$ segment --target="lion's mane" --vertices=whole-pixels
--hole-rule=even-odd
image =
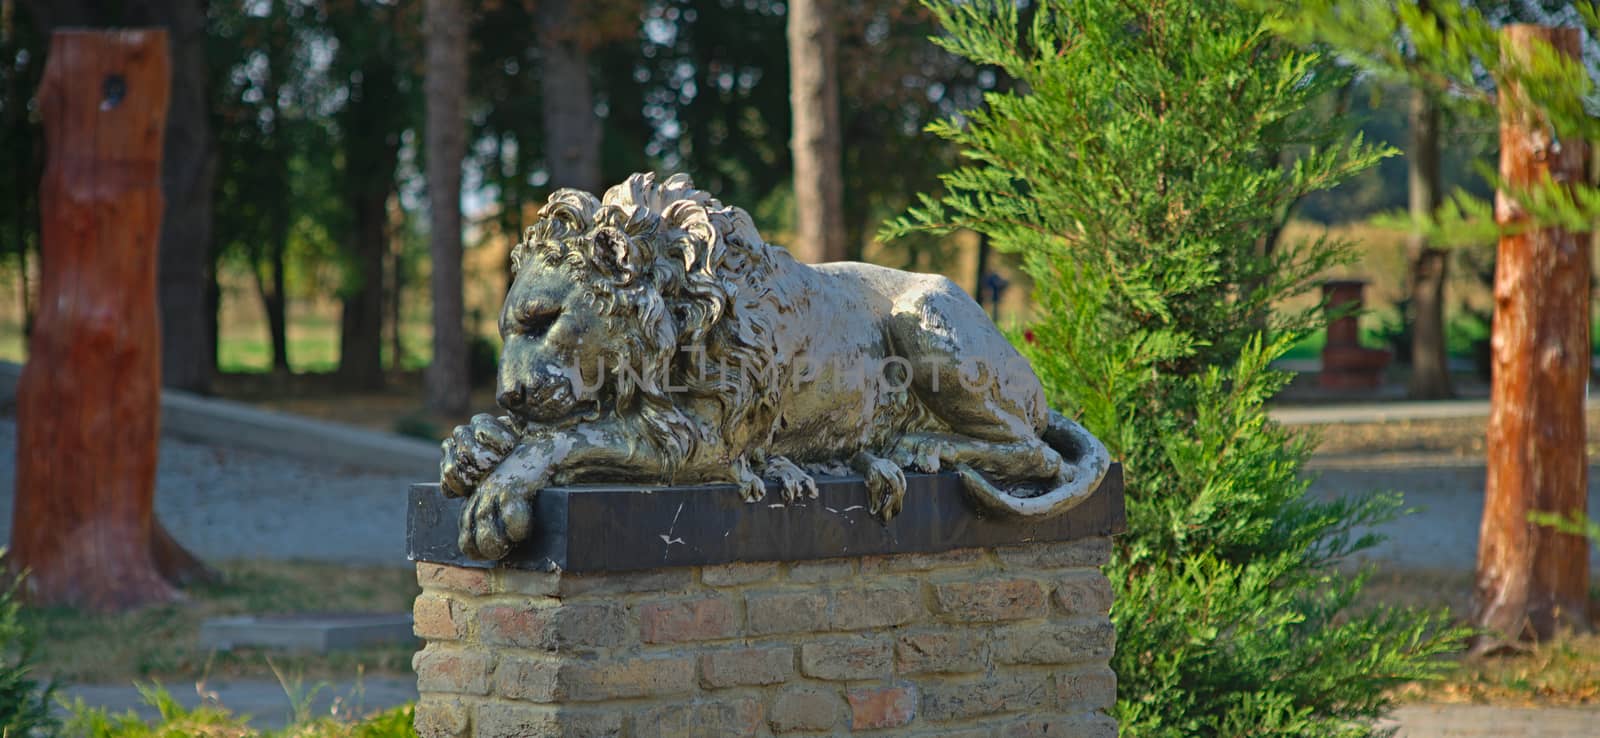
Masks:
[[[514,272],[536,260],[565,267],[586,285],[591,303],[606,320],[609,360],[602,391],[610,391],[618,415],[637,418],[644,437],[667,459],[686,459],[701,442],[725,444],[736,454],[767,445],[773,433],[781,387],[770,372],[784,364],[774,334],[774,323],[789,303],[782,286],[770,278],[779,259],[788,259],[786,251],[763,241],[745,210],[723,205],[680,173],[657,183],[653,174],[635,174],[597,198],[581,190],[563,189],[552,194],[512,254]],[[710,399],[720,410],[711,418],[700,417],[687,406],[692,398]]]

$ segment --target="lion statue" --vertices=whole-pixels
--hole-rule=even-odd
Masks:
[[[886,522],[902,509],[906,470],[954,469],[975,501],[988,510],[1014,516],[1050,516],[1070,509],[1094,492],[1110,463],[1105,447],[1079,425],[1047,407],[1040,381],[976,303],[947,278],[858,263],[803,264],[760,237],[747,213],[694,188],[688,177],[635,174],[600,197],[568,188],[553,193],[512,253],[514,276],[498,323],[504,342],[496,398],[508,416],[478,415],[442,443],[441,486],[447,496],[471,496],[460,523],[460,549],[471,558],[498,559],[530,533],[534,496],[545,487],[583,482],[732,483],[747,501],[761,500],[770,480],[786,501],[817,494],[814,475],[860,474],[866,482],[871,512]]]

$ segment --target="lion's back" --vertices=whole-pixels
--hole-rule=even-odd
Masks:
[[[815,270],[843,286],[847,285],[863,293],[880,297],[887,301],[885,307],[891,305],[906,292],[935,290],[942,291],[948,290],[961,295],[966,295],[955,283],[942,275],[913,272],[860,262],[832,262],[812,266]]]

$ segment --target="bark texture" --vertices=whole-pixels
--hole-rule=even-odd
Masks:
[[[1494,289],[1492,405],[1487,437],[1488,471],[1477,575],[1477,622],[1490,633],[1476,646],[1483,651],[1520,638],[1546,639],[1565,627],[1586,629],[1589,570],[1586,540],[1527,522],[1529,511],[1585,512],[1587,485],[1584,400],[1589,368],[1590,242],[1588,235],[1547,228],[1529,230],[1500,239]],[[1582,141],[1554,141],[1547,128],[1517,106],[1515,88],[1502,91],[1500,175],[1511,185],[1534,185],[1547,175],[1558,182],[1582,182],[1587,156]],[[1535,42],[1551,43],[1565,54],[1578,55],[1578,31],[1517,24],[1504,30],[1509,53],[1525,53]],[[1497,193],[1496,216],[1502,227],[1526,220],[1527,214],[1505,192]]]
[[[462,221],[460,203],[462,160],[465,154],[465,96],[468,82],[467,59],[467,21],[459,0],[428,0],[426,6],[427,50],[426,92],[427,108],[427,173],[430,207],[430,237],[433,338],[433,357],[426,374],[428,406],[436,412],[459,415],[468,411],[469,389],[467,350],[463,328],[464,314],[462,259]]]
[[[1445,296],[1449,252],[1431,246],[1425,234],[1418,229],[1408,239],[1409,290],[1413,324],[1411,347],[1412,372],[1407,395],[1414,399],[1439,399],[1453,396],[1454,392],[1448,370],[1444,320]],[[1436,106],[1422,91],[1413,91],[1409,112],[1411,136],[1408,157],[1409,210],[1414,219],[1431,217],[1441,204],[1439,131],[1440,115]]]
[[[836,42],[831,26],[831,0],[793,0],[789,5],[787,36],[789,45],[795,200],[795,234],[790,249],[797,259],[811,264],[846,259],[838,86],[836,68]]]
[[[155,26],[167,29],[171,63],[170,97],[164,134],[165,152],[161,165],[163,194],[168,207],[162,216],[158,282],[162,349],[162,381],[166,386],[204,393],[209,390],[215,359],[215,345],[208,322],[212,233],[212,202],[217,150],[211,129],[207,99],[206,20],[203,0],[134,0],[113,4],[81,0],[35,0],[28,5],[44,31],[65,27]]]
[[[572,32],[579,22],[578,11],[583,5],[567,0],[541,0],[538,8],[540,27],[538,36],[542,67],[541,87],[546,156],[551,188],[574,188],[598,194],[602,187],[600,163],[601,123],[595,112],[588,52]]]
[[[18,392],[19,449],[12,543],[15,566],[31,571],[25,585],[31,601],[117,611],[178,597],[171,581],[204,578],[209,573],[157,524],[153,511],[160,413],[161,337],[157,301],[157,266],[163,204],[161,167],[170,77],[167,33],[154,29],[116,32],[72,31],[55,33],[39,97],[46,132],[47,166],[41,186],[42,242],[39,313]]]

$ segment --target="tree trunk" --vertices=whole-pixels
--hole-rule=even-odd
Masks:
[[[427,403],[434,412],[451,415],[464,415],[468,411],[470,386],[464,320],[462,223],[460,203],[462,161],[465,155],[465,97],[467,86],[467,20],[459,0],[426,0],[427,49],[426,92],[427,103],[426,156],[430,214],[430,236],[433,355],[426,372]]]
[[[281,219],[271,227],[272,242],[262,246],[265,252],[265,262],[252,265],[262,306],[267,319],[272,356],[272,367],[274,372],[287,374],[289,370],[287,341],[285,253],[287,236],[286,229],[286,220]]]
[[[1408,256],[1411,317],[1413,321],[1411,355],[1412,372],[1407,395],[1413,399],[1443,399],[1454,395],[1448,370],[1444,321],[1445,291],[1448,263],[1448,251],[1430,247],[1425,234],[1419,227],[1408,238]],[[1410,215],[1417,220],[1431,218],[1441,204],[1439,134],[1439,110],[1421,89],[1412,92],[1409,111],[1411,134],[1410,149],[1407,153]]]
[[[54,34],[39,99],[47,137],[47,167],[41,187],[42,245],[38,323],[18,390],[18,464],[12,544],[15,566],[30,571],[26,589],[31,600],[108,611],[173,600],[179,595],[170,581],[206,575],[205,568],[171,539],[154,519],[153,502],[159,433],[161,349],[157,295],[158,238],[161,232],[163,138],[170,81],[167,34],[159,29],[115,32],[69,31]]]
[[[538,11],[540,19],[539,43],[542,67],[541,86],[546,157],[552,188],[574,188],[596,193],[602,187],[600,167],[601,122],[595,112],[590,76],[588,52],[571,33],[579,20],[575,11],[582,5],[568,0],[541,0]]]
[[[203,0],[132,0],[119,4],[96,3],[91,0],[34,0],[29,7],[45,32],[59,27],[160,26],[169,30],[172,71],[162,167],[163,197],[172,207],[162,216],[159,264],[159,299],[162,334],[162,381],[166,386],[199,392],[208,392],[215,358],[206,312],[209,308],[207,271],[211,257],[212,195],[216,164],[216,148],[210,125],[207,101],[206,17]]]
[[[842,205],[841,143],[835,41],[831,26],[832,18],[830,0],[791,0],[786,27],[789,47],[796,226],[791,252],[802,262],[815,263],[844,260],[846,252]]]
[[[1587,629],[1588,545],[1585,539],[1528,522],[1530,511],[1552,511],[1564,517],[1586,511],[1587,479],[1584,401],[1589,369],[1590,245],[1589,235],[1542,227],[1500,238],[1494,290],[1492,399],[1487,438],[1488,475],[1477,572],[1477,624],[1488,632],[1475,647],[1483,652],[1524,636],[1546,640],[1564,627]],[[1580,140],[1552,142],[1548,128],[1529,124],[1527,111],[1511,109],[1517,98],[1515,89],[1502,90],[1500,175],[1510,185],[1536,185],[1547,177],[1570,183],[1585,181],[1586,145]],[[1538,40],[1553,44],[1560,52],[1575,56],[1580,52],[1578,31],[1516,24],[1503,30],[1508,53],[1526,53]],[[1528,220],[1522,208],[1504,191],[1497,194],[1496,217],[1502,228]]]
[[[210,327],[216,316],[216,306],[208,294],[216,278],[209,269],[212,262],[212,204],[216,165],[216,147],[210,124],[207,99],[206,16],[201,0],[177,0],[150,4],[170,32],[173,58],[172,95],[165,138],[167,155],[163,165],[163,190],[166,201],[172,205],[163,216],[160,259],[160,300],[163,343],[163,381],[166,386],[202,393],[209,391],[217,351]]]
[[[384,290],[387,222],[386,206],[388,191],[349,193],[345,200],[353,218],[352,253],[356,271],[354,285],[346,284],[341,317],[339,376],[347,386],[363,389],[375,389],[383,385],[383,371],[381,359],[383,336]]]

